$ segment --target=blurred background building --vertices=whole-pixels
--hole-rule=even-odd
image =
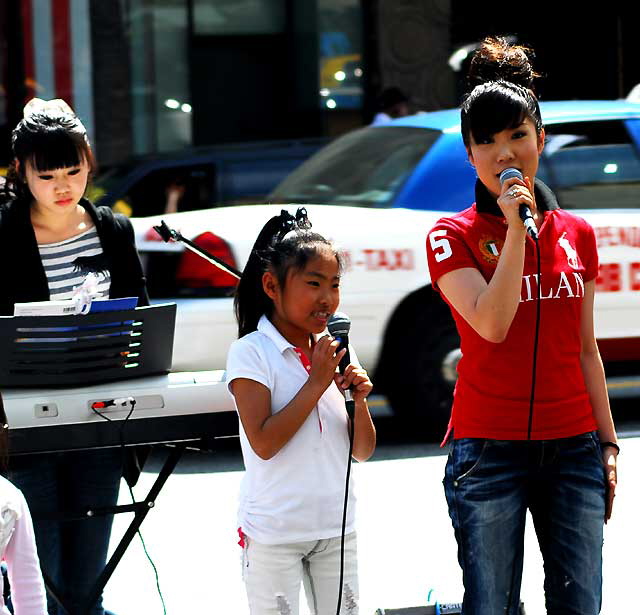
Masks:
[[[596,20],[578,2],[538,2],[533,9],[507,8],[457,0],[0,0],[0,166],[8,161],[10,131],[19,119],[24,102],[33,96],[47,98],[62,97],[71,103],[88,127],[103,168],[135,155],[168,151],[194,145],[335,135],[372,121],[377,94],[385,87],[397,86],[409,96],[413,110],[432,110],[456,105],[464,88],[460,77],[473,44],[489,33],[513,34],[536,49],[539,69],[548,77],[542,82],[543,98],[623,98],[640,79],[640,70],[633,38],[634,20],[613,2],[609,12],[601,6]]]

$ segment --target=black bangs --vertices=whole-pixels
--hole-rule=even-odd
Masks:
[[[532,119],[538,135],[542,129],[542,122],[538,104],[534,96],[526,89],[516,85],[505,82],[489,82],[476,87],[466,99],[461,111],[461,126],[463,139],[466,146],[470,146],[470,135],[476,143],[483,143],[495,134],[507,129],[513,129],[519,126],[528,118]]]
[[[44,113],[31,113],[19,122],[12,134],[12,147],[15,159],[21,163],[30,162],[37,171],[47,171],[56,169],[77,166],[85,159],[92,173],[94,169],[94,161],[85,129],[78,117],[72,114]]]
[[[66,133],[62,130],[37,134],[32,136],[32,141],[29,145],[30,153],[27,158],[32,164],[35,170],[40,172],[69,167],[74,167],[80,165],[84,157],[84,153],[78,143]]]
[[[317,257],[325,250],[329,249],[336,257],[340,273],[343,269],[343,262],[340,254],[329,241],[319,234],[309,231],[300,231],[282,240],[276,248],[280,254],[271,256],[270,264],[274,270],[280,284],[285,287],[288,270],[302,271],[311,260]]]
[[[5,184],[0,187],[0,201],[15,199],[31,202],[33,198],[26,177],[26,168],[29,164],[36,172],[45,172],[63,168],[76,167],[86,161],[90,175],[96,172],[95,162],[85,128],[79,118],[71,112],[61,112],[57,109],[27,113],[12,132],[11,141],[13,160],[7,172]]]

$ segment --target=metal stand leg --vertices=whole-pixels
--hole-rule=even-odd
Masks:
[[[62,600],[58,589],[47,575],[43,572],[43,577],[48,593],[68,615],[88,615],[98,599],[123,556],[139,529],[150,509],[155,506],[155,500],[169,477],[172,473],[186,448],[186,444],[179,444],[172,448],[155,481],[144,500],[132,504],[96,509],[92,510],[90,515],[85,514],[64,517],[64,521],[86,519],[92,516],[122,513],[127,512],[135,512],[134,518],[95,583],[80,613],[71,613]]]

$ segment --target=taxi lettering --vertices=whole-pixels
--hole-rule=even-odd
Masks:
[[[596,290],[600,292],[618,292],[629,291],[636,292],[640,291],[640,262],[627,262],[623,263],[602,263],[599,270],[599,274],[596,280]],[[640,227],[597,227],[593,229],[596,234],[598,248],[621,246],[633,248],[640,248]]]
[[[602,292],[617,292],[625,290],[625,276],[628,280],[628,290],[633,291],[640,291],[640,262],[622,263],[604,263],[600,265],[599,275],[596,280],[596,290]]]
[[[363,249],[354,253],[346,251],[343,255],[347,268],[353,267],[370,271],[389,270],[387,271],[406,270],[411,270],[415,269],[415,260],[413,250],[407,249]]]
[[[594,229],[596,236],[598,248],[617,246],[624,246],[640,248],[640,227],[596,227]]]

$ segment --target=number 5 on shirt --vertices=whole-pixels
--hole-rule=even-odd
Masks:
[[[429,239],[434,256],[437,262],[440,262],[448,258],[452,255],[452,251],[450,243],[448,239],[441,237],[447,234],[445,229],[434,230],[429,236]]]

